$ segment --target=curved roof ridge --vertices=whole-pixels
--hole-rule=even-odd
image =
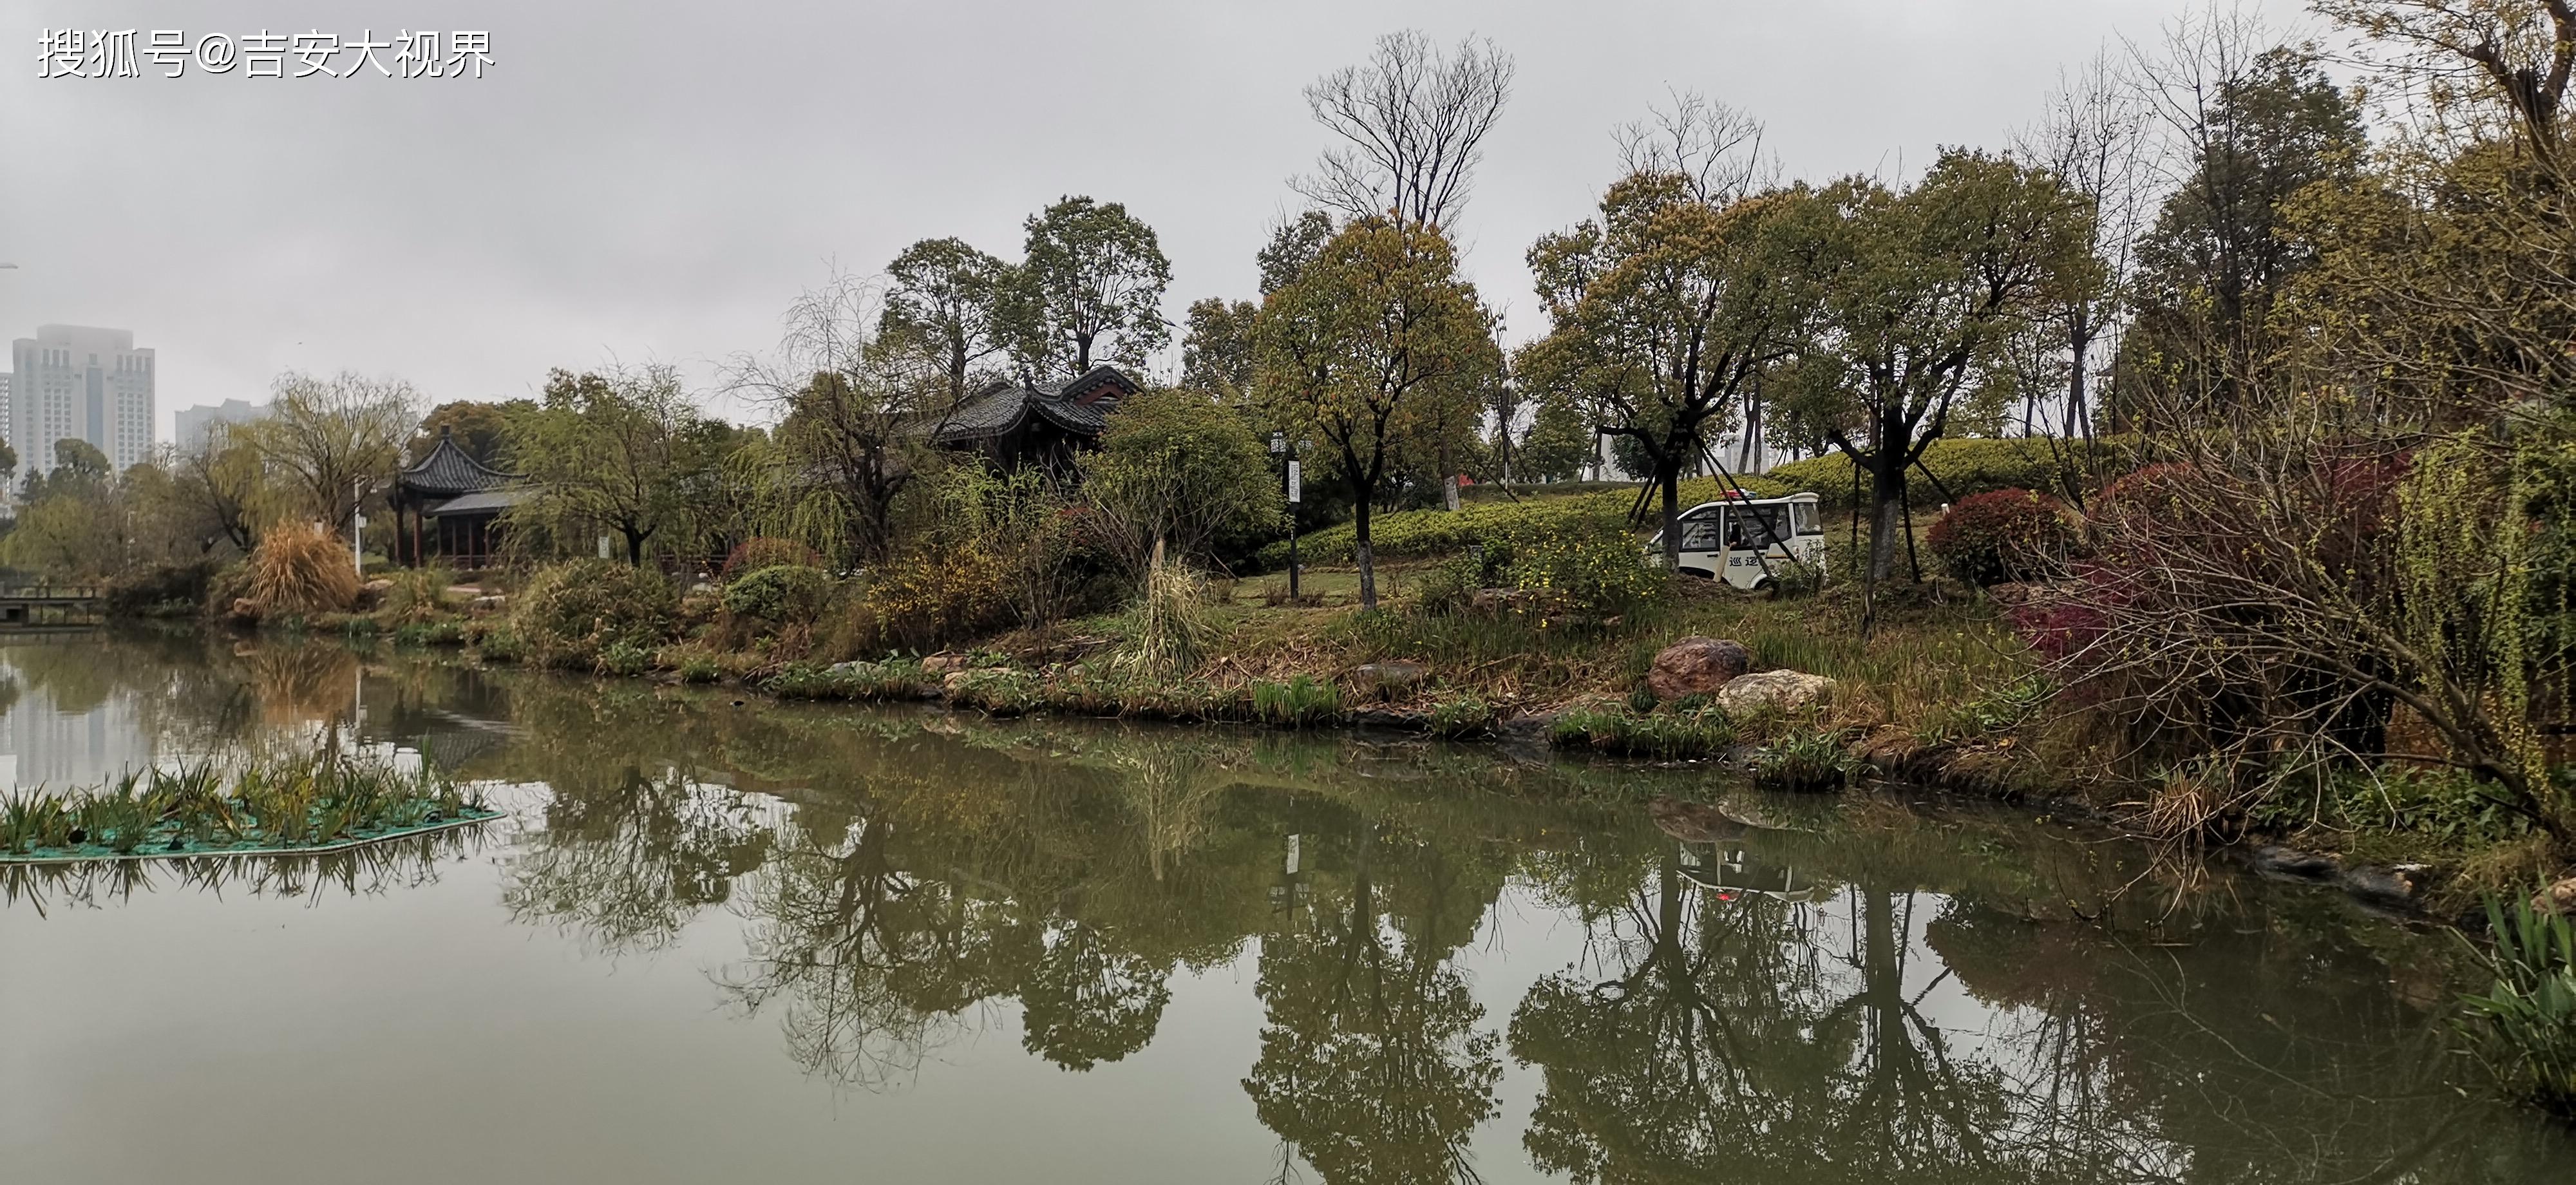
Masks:
[[[463,494],[495,489],[524,480],[524,475],[506,472],[479,461],[455,444],[451,436],[443,433],[434,449],[418,462],[403,469],[399,479],[402,485],[423,493]]]

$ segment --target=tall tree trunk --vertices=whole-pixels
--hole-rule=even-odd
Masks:
[[[2088,380],[2087,363],[2090,343],[2096,333],[2088,311],[2080,310],[2072,317],[2069,339],[2071,358],[2067,407],[2065,411],[2063,435],[2072,438],[2077,436],[2081,426],[2089,424],[2086,406]]]
[[[1668,577],[1679,577],[1680,543],[1678,490],[1679,462],[1678,457],[1666,457],[1658,461],[1656,478],[1661,490],[1661,518],[1665,570]]]
[[[1371,526],[1373,490],[1355,487],[1358,493],[1355,521],[1355,555],[1359,573],[1361,605],[1364,610],[1375,610],[1378,606],[1371,537]]]
[[[1905,474],[1900,462],[1904,451],[1902,446],[1882,443],[1871,455],[1873,513],[1868,577],[1873,583],[1883,581],[1888,577],[1901,531],[1906,489]]]

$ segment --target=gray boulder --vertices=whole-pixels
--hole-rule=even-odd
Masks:
[[[1740,675],[1726,682],[1716,693],[1716,705],[1730,715],[1741,716],[1764,711],[1795,711],[1818,703],[1830,697],[1836,686],[1836,681],[1825,677],[1789,670],[1773,670]]]

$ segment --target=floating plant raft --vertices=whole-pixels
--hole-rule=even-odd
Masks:
[[[321,852],[487,821],[500,815],[479,794],[427,767],[403,771],[387,761],[325,752],[283,760],[248,760],[227,765],[210,761],[181,768],[130,773],[115,782],[73,792],[23,791],[0,802],[0,863],[48,862]]]

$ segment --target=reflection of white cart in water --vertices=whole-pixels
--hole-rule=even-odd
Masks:
[[[1793,562],[1823,568],[1824,539],[1817,494],[1804,493],[1781,498],[1756,498],[1734,490],[1722,499],[1694,506],[1680,515],[1680,573],[1722,580],[1739,589],[1759,589],[1777,580]],[[1649,546],[1651,563],[1662,563],[1664,538],[1659,531]]]
[[[1718,843],[1684,844],[1680,848],[1680,874],[1686,881],[1726,902],[1757,895],[1792,904],[1816,903],[1831,898],[1838,886],[1805,878],[1793,867],[1765,863],[1752,856],[1747,850]]]

